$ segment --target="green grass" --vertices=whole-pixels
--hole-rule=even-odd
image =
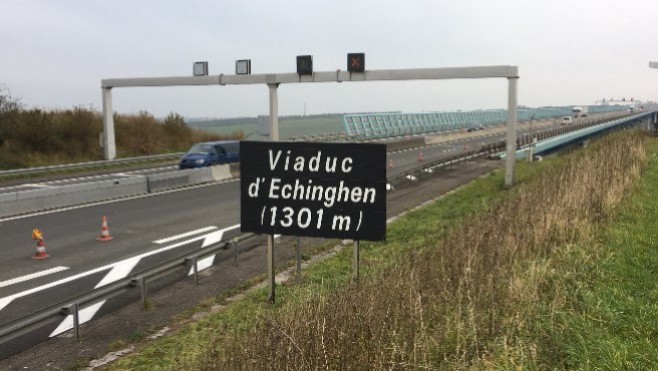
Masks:
[[[650,148],[650,165],[637,186],[624,202],[620,212],[598,230],[595,243],[589,246],[579,246],[582,250],[565,261],[565,265],[558,274],[574,276],[572,282],[568,282],[566,296],[569,300],[559,314],[559,327],[563,330],[555,332],[556,340],[564,343],[564,351],[567,356],[564,362],[565,368],[576,369],[637,370],[658,369],[658,145],[654,142]]]

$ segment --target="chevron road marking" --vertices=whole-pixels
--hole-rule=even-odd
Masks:
[[[236,225],[208,234],[202,245],[202,248],[209,246],[222,240],[224,232],[230,230],[235,229],[240,227],[240,224],[236,224]],[[197,272],[204,270],[212,266],[215,258],[215,254],[212,255],[201,260],[197,261]],[[193,265],[188,273],[188,276],[194,274],[194,268]]]
[[[240,225],[235,225],[206,235],[202,235],[148,252],[117,262],[100,267],[65,278],[21,292],[0,298],[0,311],[7,306],[14,300],[20,298],[63,284],[101,272],[106,270],[110,270],[100,282],[95,287],[97,288],[117,281],[128,276],[133,268],[138,264],[141,259],[154,255],[197,241],[204,240],[202,247],[205,247],[221,239],[224,232],[237,228]]]
[[[239,224],[204,235],[200,236],[184,241],[150,252],[134,257],[126,259],[113,265],[111,271],[95,286],[98,288],[127,277],[142,258],[146,257],[203,239],[201,249],[218,242],[222,239],[224,232],[239,228]],[[85,323],[92,319],[101,308],[106,301],[105,299],[79,311],[79,324]],[[56,336],[73,328],[73,315],[68,315],[50,335],[50,337]],[[205,269],[211,266],[214,261],[215,255],[204,259],[197,263],[198,267],[201,266]],[[2,299],[0,299],[0,310],[2,307]]]

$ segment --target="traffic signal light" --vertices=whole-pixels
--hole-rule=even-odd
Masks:
[[[208,75],[208,63],[207,61],[203,61],[201,62],[194,62],[193,67],[193,75],[196,76],[204,76]]]
[[[365,70],[365,53],[347,53],[347,70],[350,72],[356,72],[363,73]]]
[[[311,74],[313,73],[313,69],[312,56],[310,55],[305,55],[301,56],[297,56],[297,73],[301,75],[306,74]]]

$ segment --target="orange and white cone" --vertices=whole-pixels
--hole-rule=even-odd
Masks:
[[[393,159],[391,158],[389,159],[388,168],[391,169],[394,167]]]
[[[107,220],[106,216],[102,216],[102,226],[100,236],[96,238],[99,241],[105,242],[109,241],[113,239],[114,238],[110,236],[109,229],[107,224]]]
[[[424,159],[423,155],[422,150],[419,150],[418,161],[420,162],[424,161]]]
[[[43,260],[50,257],[50,255],[46,252],[44,240],[43,242],[43,236],[41,231],[37,229],[33,229],[32,235],[33,239],[37,240],[37,248],[35,254],[33,255],[33,259],[38,260]]]

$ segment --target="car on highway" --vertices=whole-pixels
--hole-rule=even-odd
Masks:
[[[229,163],[238,162],[240,158],[239,151],[239,141],[216,141],[212,142],[206,142],[198,143],[192,146],[181,159],[179,163],[179,169],[184,169],[197,168],[221,164],[225,164]]]
[[[469,127],[468,126],[467,132],[471,132],[483,130],[485,128],[480,124],[476,124],[478,125],[473,125]]]
[[[573,124],[573,118],[570,116],[563,116],[561,124],[564,125],[568,125]]]

